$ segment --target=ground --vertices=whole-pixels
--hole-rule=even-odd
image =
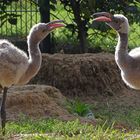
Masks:
[[[23,115],[26,115],[34,118],[47,117],[56,117],[65,120],[72,120],[78,117],[68,112],[66,105],[67,99],[73,99],[77,98],[86,103],[91,104],[94,106],[92,111],[95,113],[95,119],[102,118],[100,112],[108,110],[113,117],[121,111],[125,117],[129,109],[135,109],[139,108],[140,102],[140,91],[138,91],[131,89],[125,85],[120,76],[120,71],[117,66],[114,60],[114,55],[107,53],[100,53],[96,54],[79,54],[75,55],[69,54],[55,54],[53,55],[43,54],[43,59],[42,66],[39,72],[36,77],[32,79],[28,85],[17,87],[13,87],[9,89],[6,107],[7,109],[7,116],[8,120],[13,120],[17,119]],[[81,122],[87,122],[95,124],[99,122],[98,121],[80,117]],[[119,128],[123,127],[127,127],[125,124],[120,124],[115,126]]]
[[[8,118],[13,119],[22,114],[25,114],[38,117],[58,116],[64,119],[64,116],[70,118],[67,116],[72,116],[65,108],[66,99],[78,97],[85,102],[90,103],[95,105],[97,110],[102,105],[111,106],[112,109],[120,107],[135,107],[140,105],[140,96],[139,91],[133,90],[126,86],[123,82],[120,76],[120,72],[114,60],[114,55],[106,53],[101,53],[97,54],[80,54],[76,55],[60,54],[49,55],[43,54],[43,61],[42,66],[37,76],[27,85],[19,87],[13,87],[9,89],[8,97],[7,102],[7,106]]]

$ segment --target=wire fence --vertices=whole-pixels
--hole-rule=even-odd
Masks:
[[[26,36],[27,36],[29,32],[31,27],[35,24],[39,22],[40,22],[40,16],[38,4],[38,0],[34,0],[34,2],[27,0],[19,0],[18,2],[14,2],[10,5],[7,8],[7,12],[16,14],[20,15],[17,20],[17,24],[15,25],[10,24],[7,20],[2,27],[0,29],[0,38],[7,38],[11,40],[26,40]],[[72,35],[72,34],[69,30],[65,29],[61,30],[60,32],[60,30],[55,32],[56,33],[52,33],[53,38],[57,46],[57,41],[55,40],[59,40],[59,44],[60,42],[63,47],[66,43],[73,43],[77,42],[76,33]],[[108,48],[113,46],[111,45],[115,45],[116,41],[113,37],[113,43],[112,40],[110,41],[109,37],[105,36],[103,36],[99,34],[93,30],[92,33],[92,37],[91,35],[88,37],[90,42],[93,44],[90,46],[102,46]],[[56,10],[51,10],[51,20],[59,18],[64,20],[68,23],[72,23],[74,22],[73,19],[74,18],[72,13],[67,13],[67,12],[59,2],[57,5],[57,6]],[[131,25],[129,40],[130,40],[130,46],[132,47],[139,46],[140,44],[140,26],[134,23],[135,24]],[[101,40],[104,40],[102,43]],[[109,46],[106,45],[109,44]],[[98,39],[99,37],[99,41]]]
[[[38,9],[38,7],[36,3],[29,2],[28,0],[21,0],[17,2],[12,2],[12,4],[8,6],[7,7],[7,11],[6,11],[7,13],[19,15],[17,18],[17,24],[14,25],[10,24],[8,20],[4,23],[4,24],[0,29],[0,36],[3,38],[8,38],[10,37],[11,39],[18,38],[25,38],[27,35],[29,31],[32,26],[40,21],[40,15]]]

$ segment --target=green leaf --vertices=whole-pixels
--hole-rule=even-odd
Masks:
[[[17,18],[9,18],[8,21],[10,24],[15,25],[17,24]]]
[[[0,17],[1,22],[2,20],[7,18],[7,14],[5,12],[3,16],[2,14]]]
[[[67,24],[66,28],[71,29],[69,30],[74,30],[75,28],[74,24]]]
[[[56,9],[55,5],[50,4],[50,9],[54,11],[56,10]]]
[[[56,4],[57,4],[57,1],[55,0],[51,0],[51,3]]]

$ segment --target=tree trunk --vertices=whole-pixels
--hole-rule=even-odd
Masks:
[[[41,18],[41,22],[44,23],[50,22],[50,0],[39,0],[39,9]],[[50,33],[40,44],[40,46],[41,52],[46,53],[52,53],[52,46]]]
[[[71,6],[74,14],[75,20],[77,24],[78,30],[78,36],[80,43],[79,41],[80,45],[80,51],[81,53],[85,53],[87,50],[87,31],[85,26],[81,18],[80,13],[80,7],[78,6],[80,6],[79,2],[77,2],[74,0],[70,0]]]

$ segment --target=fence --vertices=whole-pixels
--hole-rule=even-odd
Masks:
[[[0,29],[0,38],[8,38],[11,40],[17,40],[19,39],[26,40],[26,37],[29,32],[30,28],[35,24],[39,22],[40,22],[40,15],[37,2],[39,1],[35,0],[33,1],[35,2],[28,0],[20,0],[17,2],[13,2],[12,5],[8,6],[7,8],[7,12],[12,13],[14,13],[20,15],[18,18],[17,23],[16,25],[11,25],[7,20],[5,23]],[[116,39],[115,41],[113,37],[111,41],[110,40],[106,35],[104,36],[102,36],[93,30],[92,32],[92,36],[89,36],[88,38],[91,43],[91,46],[97,46],[106,47],[107,50],[109,48],[116,44]],[[72,33],[66,29],[60,31],[63,31],[61,32],[56,31],[55,34],[53,32],[52,35],[55,43],[55,40],[59,40],[59,41],[63,47],[66,43],[73,43],[77,42],[77,38],[76,32],[72,37]],[[62,5],[59,2],[55,11],[51,10],[51,20],[59,18],[59,19],[63,19],[68,23],[72,23],[73,21],[73,16],[71,13],[67,13],[64,9]],[[130,32],[129,41],[130,39],[130,46],[133,47],[140,45],[140,26],[134,23],[131,27]],[[104,40],[104,42],[100,41],[103,40]]]
[[[41,19],[39,10],[38,1],[38,0],[31,1],[29,0],[18,0],[18,2],[12,2],[12,4],[7,7],[7,11],[6,12],[19,15],[19,17],[17,17],[17,24],[15,25],[10,24],[8,20],[7,20],[4,24],[0,29],[0,38],[8,39],[12,41],[13,42],[22,41],[20,40],[25,41],[30,30],[33,25],[40,22]],[[56,11],[50,10],[51,14],[50,18],[51,20],[60,19],[64,19],[68,22],[66,23],[71,23],[72,21],[72,14],[67,13],[64,9],[62,5],[58,2]],[[56,30],[55,35],[53,32],[52,35],[53,42],[57,47],[57,43],[58,37],[61,44],[61,46],[65,46],[65,42],[62,41],[64,40],[68,40],[66,39],[70,37],[69,36],[67,33],[57,32]],[[68,36],[64,36],[67,34]]]
[[[17,24],[15,25],[10,24],[8,21],[8,19],[5,23],[1,28],[0,30],[0,34],[2,38],[9,37],[14,39],[15,37],[18,38],[25,38],[29,31],[32,26],[33,25],[38,22],[40,21],[40,17],[37,4],[32,2],[30,2],[26,0],[21,0],[17,2],[14,2],[10,5],[7,7],[7,11],[5,12],[15,14],[19,15],[18,19],[17,17]]]

